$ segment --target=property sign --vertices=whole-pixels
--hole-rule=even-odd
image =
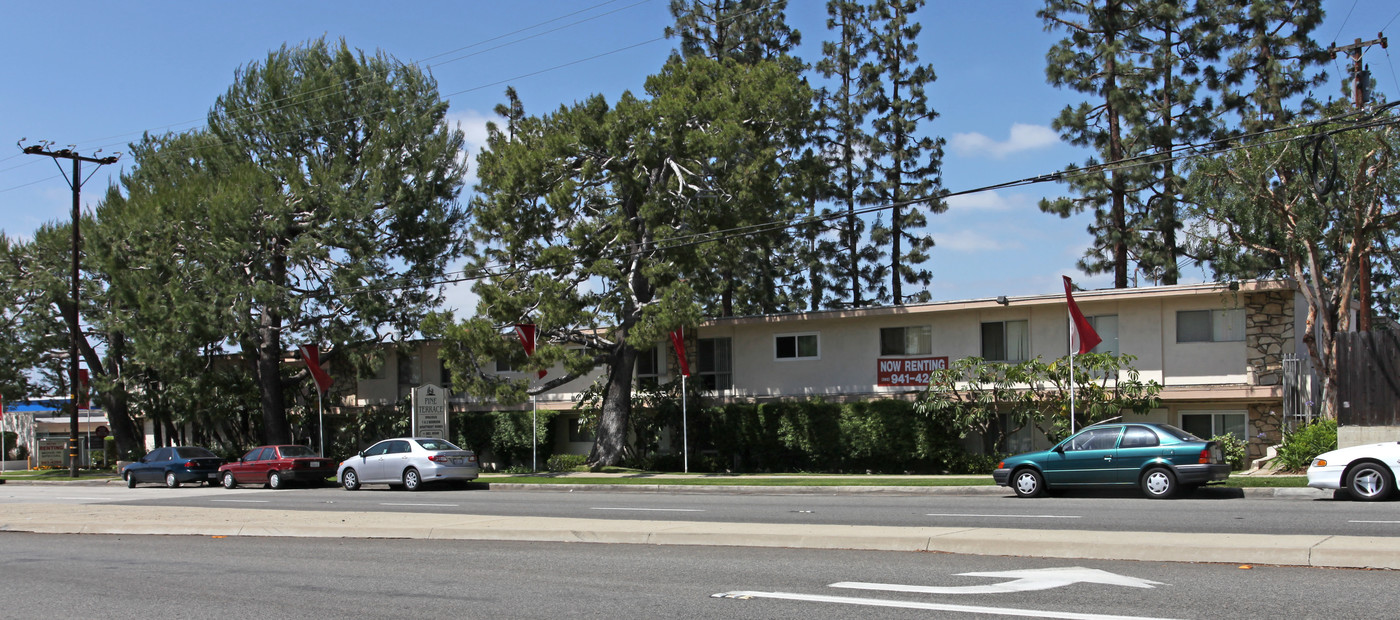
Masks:
[[[37,440],[36,461],[36,467],[54,467],[59,468],[63,467],[67,454],[68,439],[56,439],[42,438]]]
[[[428,384],[412,389],[412,434],[416,437],[428,437],[448,440],[447,394],[445,390],[439,386]]]
[[[948,356],[937,357],[900,358],[894,359],[877,359],[877,385],[893,387],[923,387],[928,385],[930,378],[930,374],[933,370],[946,369],[948,364]]]

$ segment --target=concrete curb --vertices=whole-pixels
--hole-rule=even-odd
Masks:
[[[917,527],[816,525],[617,520],[443,514],[291,511],[246,509],[166,507],[154,515],[149,507],[109,505],[0,504],[0,531],[63,534],[170,535],[339,538],[384,538],[720,546],[932,552],[1050,558],[1258,564],[1318,567],[1400,569],[1400,538],[1296,535],[1221,534]]]
[[[708,493],[786,495],[919,495],[976,496],[1010,496],[1014,493],[1008,488],[991,485],[969,486],[828,486],[728,485],[626,484],[513,483],[509,482],[496,482],[494,478],[486,478],[473,483],[491,490],[558,492],[664,493],[671,494]],[[1303,487],[1265,487],[1237,488],[1213,486],[1200,488],[1195,493],[1197,498],[1224,499],[1239,498],[1308,500],[1331,499],[1334,491]],[[56,485],[99,486],[112,484],[125,485],[124,481],[115,478],[79,480],[9,480],[10,485]],[[1083,491],[1092,494],[1098,491]]]

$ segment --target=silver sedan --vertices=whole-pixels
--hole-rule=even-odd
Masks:
[[[410,491],[421,490],[426,483],[441,481],[471,481],[479,476],[479,465],[475,453],[441,439],[419,437],[386,439],[342,462],[337,469],[337,479],[346,490],[357,490],[364,484],[387,484],[394,488],[400,486]]]

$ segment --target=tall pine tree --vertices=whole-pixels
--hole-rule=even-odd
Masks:
[[[920,132],[921,124],[938,116],[930,106],[926,88],[937,78],[931,65],[919,64],[916,40],[922,26],[911,17],[924,4],[922,0],[876,0],[869,10],[872,32],[867,48],[872,63],[864,66],[860,81],[859,105],[870,112],[871,138],[867,144],[867,163],[871,176],[861,199],[868,204],[890,205],[888,224],[879,216],[871,230],[872,241],[883,251],[889,262],[876,269],[876,278],[888,278],[889,287],[880,286],[878,297],[895,305],[927,299],[931,272],[922,266],[935,242],[924,229],[927,224],[926,214],[946,212],[941,181],[941,162],[945,140]],[[904,284],[922,285],[923,289],[906,295]]]

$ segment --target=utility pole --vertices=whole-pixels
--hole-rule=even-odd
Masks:
[[[52,151],[46,150],[51,141],[21,148],[24,154],[47,156],[52,157],[62,174],[64,168],[56,162],[59,158],[72,160],[72,178],[65,176],[72,190],[72,218],[71,307],[66,318],[70,334],[69,348],[71,400],[70,407],[70,428],[69,447],[70,475],[74,478],[79,476],[79,405],[80,391],[79,350],[80,326],[79,318],[80,262],[80,190],[86,179],[81,178],[81,163],[85,161],[99,165],[116,163],[120,155],[99,158],[83,156],[69,148]],[[95,167],[89,178],[97,171]]]
[[[1387,40],[1383,33],[1378,33],[1378,39],[1363,42],[1360,38],[1356,38],[1353,44],[1339,46],[1334,43],[1328,50],[1332,59],[1336,59],[1338,52],[1345,53],[1353,60],[1350,69],[1352,84],[1353,103],[1357,109],[1364,108],[1368,100],[1367,88],[1370,81],[1370,72],[1362,63],[1363,49],[1378,44],[1383,48],[1387,48]],[[1360,298],[1358,312],[1358,331],[1367,332],[1371,331],[1371,271],[1369,257],[1369,239],[1366,247],[1362,247],[1358,268],[1358,293]]]

